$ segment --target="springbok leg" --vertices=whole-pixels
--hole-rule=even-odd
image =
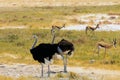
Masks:
[[[106,56],[106,47],[105,50],[104,59]]]
[[[100,47],[98,45],[98,56],[99,58]]]

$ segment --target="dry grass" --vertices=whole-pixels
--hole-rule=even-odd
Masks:
[[[0,75],[0,80],[13,80],[13,78],[11,77],[4,76]]]
[[[110,69],[113,69],[120,70],[119,65],[120,67],[120,62],[119,60],[120,56],[119,51],[120,53],[120,38],[119,36],[120,32],[118,31],[114,32],[94,32],[96,33],[95,36],[87,36],[84,31],[61,31],[61,32],[56,35],[58,35],[55,41],[56,42],[60,41],[63,37],[64,38],[72,42],[75,46],[75,51],[73,57],[70,58],[68,64],[70,65],[79,66],[83,66],[90,67],[88,66],[94,67]],[[39,37],[39,41],[38,41],[37,45],[42,42],[50,43],[52,37],[50,33],[50,30],[32,29],[24,29],[20,30],[14,29],[16,30],[9,29],[5,29],[7,30],[0,30],[1,34],[0,35],[0,45],[3,45],[1,46],[0,47],[0,62],[3,63],[8,63],[6,64],[13,63],[19,63],[34,64],[38,64],[38,62],[33,60],[32,56],[29,51],[30,48],[34,40],[32,39],[32,35],[35,34]],[[111,43],[112,39],[114,38],[116,37],[118,43],[116,49],[112,48],[107,50],[106,60],[106,64],[103,64],[102,61],[103,61],[104,49],[101,49],[100,53],[100,57],[98,59],[98,57],[95,51],[94,51],[96,47],[95,46],[97,45],[95,45],[99,40],[103,39],[107,42]],[[56,64],[62,64],[62,60],[61,59],[54,62]],[[92,59],[95,59],[95,63],[92,64],[91,65],[89,61]],[[112,64],[109,62],[111,61],[114,60],[115,62],[116,63]],[[95,56],[91,56],[94,54],[95,54]],[[104,35],[102,34],[104,33]],[[3,46],[5,47],[2,47]],[[76,62],[78,63],[75,63]]]
[[[41,7],[25,8],[27,7],[22,8],[18,7],[16,8],[12,8],[8,7],[10,8],[3,7],[5,8],[0,8],[0,27],[13,26],[26,26],[30,28],[46,28],[50,27],[55,24],[55,25],[59,25],[60,26],[64,24],[65,22],[67,27],[68,25],[73,24],[85,24],[85,23],[80,16],[84,14],[99,14],[97,13],[106,14],[119,14],[120,6],[120,5],[113,5],[111,6],[85,6],[69,7],[62,6],[60,7]],[[89,19],[92,21],[89,23],[94,22],[91,20],[95,20],[94,19],[88,18],[85,20]],[[119,23],[120,18],[118,18],[117,21]],[[108,22],[103,22],[106,23]]]
[[[80,5],[84,6],[82,5],[89,6],[93,5],[91,6],[96,5],[112,5],[119,4],[120,2],[119,0],[110,0],[112,1],[106,0],[0,0],[0,6],[4,7],[2,6],[7,7],[23,7],[27,6],[28,7],[43,6],[82,6]]]

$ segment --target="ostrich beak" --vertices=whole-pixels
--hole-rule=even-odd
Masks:
[[[69,56],[72,57],[74,53],[73,51],[72,51]],[[68,54],[69,54],[69,53],[68,52]]]

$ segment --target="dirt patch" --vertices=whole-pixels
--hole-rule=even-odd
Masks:
[[[40,77],[41,75],[41,71],[40,73],[41,69],[41,66],[39,65],[35,65],[19,64],[14,64],[10,65],[4,64],[0,64],[0,75],[7,76],[15,77],[26,76]],[[108,80],[108,79],[110,80],[115,79],[120,80],[120,71],[110,70],[98,69],[92,68],[76,67],[68,67],[68,71],[71,72],[73,72],[79,74],[81,76],[87,76],[89,79],[94,80]],[[62,71],[63,71],[63,66],[53,65],[51,65],[51,71],[53,71],[56,73],[51,73],[51,76],[54,76],[58,73]],[[47,76],[47,67],[48,66],[44,65],[44,75]]]

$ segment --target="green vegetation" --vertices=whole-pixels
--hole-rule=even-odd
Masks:
[[[100,68],[118,69],[120,69],[119,67],[120,65],[120,45],[120,35],[119,37],[120,32],[116,31],[117,32],[111,32],[113,31],[107,32],[104,31],[100,32],[95,32],[95,34],[93,35],[86,35],[84,31],[59,31],[61,32],[57,33],[57,37],[55,41],[56,42],[60,41],[62,38],[66,39],[70,41],[74,44],[75,48],[74,56],[69,59],[69,65],[77,66],[96,67],[96,66]],[[34,64],[38,64],[38,63],[34,61],[29,51],[30,48],[33,43],[34,39],[32,37],[33,34],[35,34],[39,37],[39,41],[38,41],[37,45],[40,43],[44,42],[47,43],[51,43],[52,36],[51,35],[50,30],[34,29],[7,29],[3,30],[0,30],[0,45],[3,45],[1,46],[0,47],[0,58],[1,56],[0,61],[2,63],[19,63]],[[98,57],[96,53],[97,53],[96,44],[98,41],[103,40],[106,42],[111,43],[112,43],[113,38],[116,38],[117,40],[117,48],[112,48],[107,50],[107,54],[105,60],[103,57],[104,53],[104,49],[101,49],[100,53],[100,57]],[[57,60],[57,63],[56,61],[53,63],[58,64],[62,64],[62,60]],[[93,59],[96,61],[93,63],[89,62]],[[110,62],[112,61],[116,62],[113,64]],[[105,65],[104,63],[103,61],[105,61]]]
[[[31,28],[42,27],[42,28],[46,27],[50,27],[54,22],[59,21],[62,23],[64,23],[65,20],[67,24],[68,23],[71,23],[71,20],[65,17],[68,16],[79,14],[80,16],[80,14],[97,13],[116,14],[120,14],[119,9],[120,11],[120,5],[112,5],[110,6],[86,6],[70,7],[63,6],[59,7],[29,7],[31,8],[26,7],[22,7],[8,8],[9,7],[5,8],[0,8],[0,26],[10,26],[8,25],[12,26],[23,25],[27,26]]]

